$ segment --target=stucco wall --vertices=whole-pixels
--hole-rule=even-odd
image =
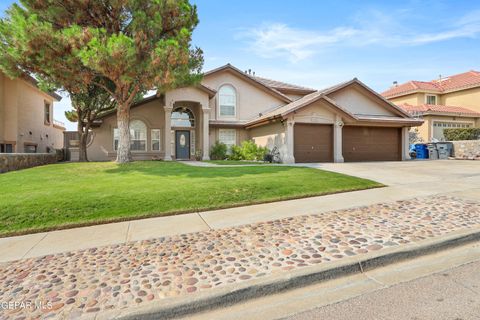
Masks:
[[[237,96],[237,113],[235,118],[220,118],[218,112],[218,93],[212,103],[211,102],[212,112],[210,115],[210,119],[227,120],[249,120],[257,117],[259,113],[263,113],[286,103],[261,89],[256,87],[250,83],[236,75],[235,75],[228,71],[224,71],[206,76],[203,81],[206,85],[218,91],[222,85],[229,84],[235,88]]]
[[[306,107],[299,109],[295,114],[291,115],[292,119],[296,122],[307,123],[322,123],[333,124],[335,120],[336,113],[332,110],[332,108],[327,106],[325,102],[317,101]]]
[[[132,157],[136,160],[148,160],[157,157],[163,157],[165,148],[164,138],[165,136],[165,114],[164,109],[160,100],[154,100],[143,105],[132,108],[130,116],[131,121],[137,119],[143,121],[147,127],[147,151],[143,152],[132,152]],[[114,114],[103,119],[102,125],[98,128],[93,128],[93,141],[87,149],[89,160],[94,161],[106,161],[115,159],[116,155],[113,144],[113,131],[117,126],[117,119],[115,114]],[[161,129],[160,146],[160,151],[151,151],[151,129]]]
[[[31,84],[19,79],[11,79],[0,73],[0,141],[15,142],[15,152],[20,153],[25,151],[24,144],[32,144],[37,146],[37,152],[41,153],[47,151],[47,147],[54,149],[59,149],[63,148],[63,130],[58,128],[53,125],[53,114],[54,102],[52,97],[42,92]],[[50,124],[44,124],[44,102],[50,103],[50,111],[51,119]]]
[[[254,142],[259,146],[266,147],[271,151],[276,145],[279,151],[282,161],[285,157],[287,153],[287,149],[286,132],[285,127],[282,123],[278,122],[267,125],[250,129],[249,131],[249,135]]]
[[[354,114],[392,116],[397,115],[388,109],[392,106],[388,106],[388,103],[383,102],[379,99],[375,99],[371,93],[367,93],[364,89],[360,89],[353,87],[348,87],[328,95],[330,97],[337,103],[349,111]],[[381,104],[386,104],[387,108],[381,106]]]
[[[214,127],[210,126],[209,131],[209,135],[210,149],[219,139],[219,130],[222,129],[235,129],[236,133],[236,145],[240,145],[243,141],[250,139],[250,137],[248,131],[242,128],[222,127]]]
[[[453,141],[454,153],[454,157],[460,159],[480,160],[480,140],[472,140],[470,141]]]
[[[388,100],[397,105],[407,104],[414,105],[420,105],[424,103],[425,101],[425,94],[423,93],[415,93],[413,94],[405,95],[400,97],[390,98]]]
[[[0,173],[29,168],[42,165],[55,163],[60,160],[59,155],[52,153],[38,153],[36,154],[0,154]]]
[[[447,105],[467,107],[468,108],[480,112],[480,88],[475,88],[471,89],[465,90],[444,94],[441,98],[441,103]]]

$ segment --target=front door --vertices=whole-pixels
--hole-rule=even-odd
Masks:
[[[190,131],[186,130],[176,130],[175,133],[176,159],[189,159],[190,157]]]

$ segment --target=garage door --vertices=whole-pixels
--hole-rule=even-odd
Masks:
[[[296,162],[333,162],[333,129],[332,125],[304,124],[296,123],[294,126],[294,156]]]
[[[346,162],[365,161],[384,161],[401,160],[401,128],[369,127],[344,126],[342,135],[343,143],[343,157]]]

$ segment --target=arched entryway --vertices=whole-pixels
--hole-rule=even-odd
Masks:
[[[171,127],[174,134],[174,144],[175,158],[178,160],[187,160],[191,158],[195,151],[195,126],[196,124],[195,115],[191,108],[184,106],[179,105],[175,107],[172,111],[171,116]]]

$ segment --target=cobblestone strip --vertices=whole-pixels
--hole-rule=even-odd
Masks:
[[[76,251],[16,261],[0,265],[0,304],[0,319],[43,319],[58,318],[59,313],[67,314],[73,319],[100,311],[137,305],[153,300],[160,301],[164,298],[190,294],[273,274],[307,266],[327,263],[349,256],[361,255],[373,251],[441,236],[455,231],[480,227],[480,203],[446,196],[437,196],[363,207],[284,219],[218,230],[214,230]],[[24,306],[12,308],[14,304],[24,302]]]

